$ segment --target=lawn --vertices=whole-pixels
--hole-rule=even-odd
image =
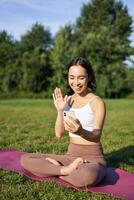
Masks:
[[[64,137],[60,139],[54,138],[54,124],[56,116],[56,112],[52,100],[30,99],[14,99],[10,100],[0,100],[0,148],[15,148],[19,150],[30,152],[55,153],[65,153],[68,145],[68,137],[67,132]],[[131,173],[134,173],[134,100],[129,100],[121,99],[119,100],[105,100],[107,109],[107,114],[104,129],[103,128],[102,142],[108,165],[121,168]],[[82,192],[76,192],[70,189],[66,189],[55,184],[51,183],[46,183],[30,180],[28,178],[10,171],[0,169],[0,200],[63,200],[105,200],[115,200],[115,198],[104,195],[98,195]]]

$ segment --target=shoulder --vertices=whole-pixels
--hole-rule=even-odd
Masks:
[[[104,102],[102,98],[99,96],[93,93],[89,93],[87,97],[89,103],[100,103],[98,102],[103,103]]]
[[[92,97],[90,104],[93,110],[95,111],[106,110],[105,102],[104,101],[101,97],[94,95],[94,97]]]

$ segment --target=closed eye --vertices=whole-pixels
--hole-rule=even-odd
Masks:
[[[80,77],[81,80],[85,79],[85,77]]]

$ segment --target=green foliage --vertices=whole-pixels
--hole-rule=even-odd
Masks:
[[[8,36],[6,32],[2,32],[0,35],[0,39],[2,40],[2,47],[1,58],[0,60],[2,60],[0,67],[0,77],[2,78],[0,82],[0,88],[3,93],[7,94],[7,96],[8,96],[16,91],[21,92],[19,91],[23,91],[33,93],[37,93],[45,91],[47,91],[50,83],[49,78],[52,74],[51,75],[52,71],[50,64],[49,53],[49,49],[51,45],[52,41],[51,35],[49,31],[48,30],[44,30],[43,26],[36,23],[36,24],[32,26],[31,31],[29,31],[22,37],[21,41],[17,43],[13,43],[12,38]]]
[[[63,91],[64,89],[65,91],[66,80],[67,66],[72,56],[73,44],[73,27],[70,25],[66,25],[66,26],[61,28],[55,37],[55,41],[53,47],[51,51],[50,57],[51,61],[51,65],[53,69],[54,73],[52,78],[51,79],[52,84],[53,88],[56,86],[61,87]]]
[[[21,62],[22,78],[20,82],[20,90],[27,92],[39,93],[40,92],[47,91],[50,83],[49,79],[52,74],[52,69],[49,62],[49,50],[52,43],[52,39],[49,30],[45,30],[43,26],[37,23],[32,26],[31,31],[29,31],[24,35],[22,36],[20,44],[20,48],[22,52],[21,58]]]
[[[127,77],[126,80],[127,88],[129,91],[130,94],[131,92],[134,93],[134,67],[132,68],[126,68]]]
[[[36,48],[39,47],[41,50],[46,51],[48,47],[49,48],[52,43],[52,41],[51,34],[49,30],[44,28],[44,26],[38,23],[34,23],[36,24],[32,25],[31,30],[27,31],[27,33],[21,37],[20,48],[21,48],[23,52],[28,51],[32,51]]]
[[[37,94],[49,97],[55,87],[61,87],[64,94],[66,93],[67,77],[66,78],[67,70],[67,65],[74,56],[79,55],[87,57],[92,65],[96,75],[98,88],[97,89],[97,94],[103,97],[114,98],[127,96],[131,93],[133,93],[133,85],[134,81],[133,70],[133,65],[130,69],[124,65],[124,61],[130,59],[130,56],[134,55],[134,49],[130,44],[130,36],[132,32],[132,17],[129,15],[127,7],[120,1],[114,0],[93,0],[88,3],[83,5],[80,16],[79,16],[74,25],[68,24],[60,28],[54,38],[52,38],[50,31],[41,24],[37,23],[33,24],[30,29],[21,37],[20,41],[15,41],[14,38],[5,31],[0,31],[0,94],[4,97],[24,95],[29,96],[36,96]]]
[[[131,28],[132,22],[132,16],[131,18],[128,14],[128,11],[126,6],[123,6],[123,3],[120,1],[112,0],[106,1],[108,0],[92,0],[92,1],[84,5],[81,11],[81,15],[80,16],[77,20],[76,27],[77,31],[82,31],[83,33],[83,35],[85,35],[90,32],[98,33],[101,27],[106,27],[109,29],[109,33],[116,36],[116,35],[120,35],[122,38],[122,34],[125,38],[124,38],[125,40],[127,35],[128,37],[132,31],[132,26]]]
[[[84,5],[81,11],[81,16],[77,19],[76,28],[76,42],[81,44],[80,48],[76,45],[77,50],[78,54],[84,55],[89,59],[93,66],[98,80],[98,93],[106,97],[119,97],[125,95],[126,83],[125,85],[127,75],[123,65],[123,61],[127,59],[129,55],[134,54],[134,49],[130,45],[129,37],[132,31],[132,18],[128,15],[128,11],[126,7],[119,1],[112,0],[108,1],[104,0],[92,0],[91,3]]]
[[[15,90],[19,90],[19,86],[21,78],[22,78],[22,74],[20,70],[18,65],[15,62],[14,64],[12,63],[7,65],[6,66],[5,71],[3,79],[2,88],[3,92],[7,94],[10,93]]]
[[[22,57],[22,72],[23,76],[21,81],[20,86],[23,91],[29,92],[38,93],[42,91],[47,91],[49,84],[49,78],[51,74],[51,66],[50,68],[48,57],[46,53],[44,52],[40,53],[40,50],[37,48],[35,48],[34,51],[30,52],[25,52]]]
[[[2,88],[2,87],[4,79],[5,74],[8,75],[8,73],[6,69],[5,69],[7,65],[8,65],[13,62],[14,62],[17,56],[16,55],[15,46],[16,48],[16,43],[11,35],[10,35],[5,31],[1,31],[0,34],[0,91],[4,90]]]
[[[1,31],[0,34],[0,68],[4,68],[7,62],[11,61],[10,60],[14,58],[14,47],[15,43],[12,36],[11,35],[7,35],[9,34],[5,31]]]

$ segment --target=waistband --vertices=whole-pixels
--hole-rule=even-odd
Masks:
[[[69,153],[79,155],[88,155],[99,156],[103,155],[103,151],[101,143],[99,143],[91,145],[86,145],[76,144],[70,143],[68,147],[68,149],[67,153]]]
[[[86,145],[76,144],[70,143],[68,147],[67,155],[74,157],[81,157],[90,161],[90,160],[99,162],[100,163],[105,165],[106,163],[104,156],[103,149],[101,143],[98,143],[94,145]]]

